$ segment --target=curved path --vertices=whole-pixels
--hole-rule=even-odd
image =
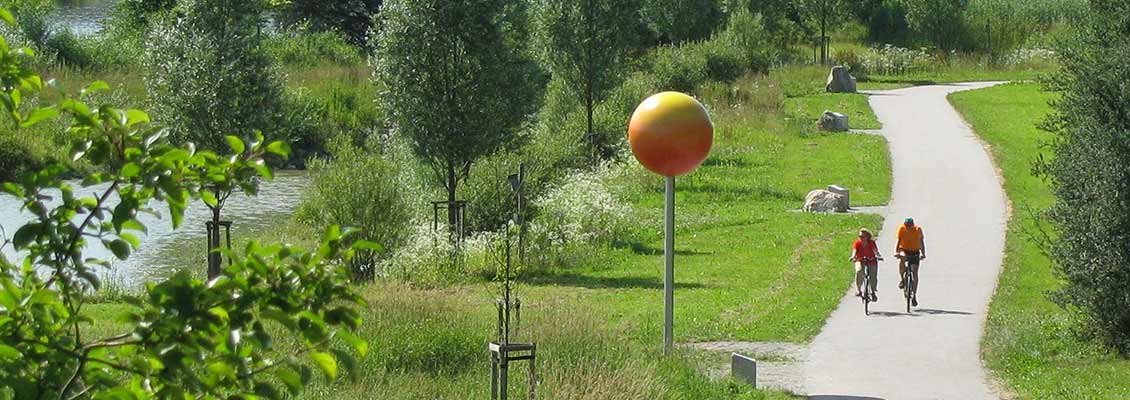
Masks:
[[[995,168],[985,148],[945,98],[951,92],[988,87],[992,82],[918,87],[871,93],[870,103],[884,127],[880,132],[889,142],[893,171],[892,199],[878,244],[887,261],[880,264],[878,302],[871,305],[872,314],[865,317],[860,300],[853,296],[854,288],[846,295],[811,346],[806,368],[805,389],[814,399],[996,399],[988,374],[981,363],[979,344],[990,299],[995,288],[1003,254],[1008,204]],[[891,255],[894,245],[894,233],[905,216],[913,216],[925,231],[928,254],[920,273],[920,307],[908,315],[898,285],[897,264]]]

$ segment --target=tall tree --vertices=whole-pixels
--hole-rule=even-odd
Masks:
[[[1130,354],[1130,240],[1130,215],[1126,211],[1130,202],[1130,105],[1130,93],[1126,86],[1130,73],[1123,63],[1130,55],[1130,3],[1119,0],[1095,0],[1091,2],[1093,21],[1057,49],[1062,69],[1051,78],[1051,88],[1063,94],[1055,104],[1055,112],[1047,127],[1058,135],[1052,146],[1054,157],[1040,168],[1051,178],[1051,186],[1057,199],[1047,214],[1057,231],[1049,249],[1065,284],[1053,298],[1061,304],[1083,312],[1089,327],[1125,354]]]
[[[512,142],[528,117],[536,110],[538,97],[532,65],[507,37],[512,27],[520,25],[525,16],[507,0],[390,0],[385,3],[379,18],[380,31],[375,38],[375,78],[384,89],[379,98],[387,112],[394,131],[411,139],[415,153],[430,165],[446,190],[448,204],[455,204],[459,184],[466,179],[475,161]],[[456,207],[449,207],[448,222],[453,230],[458,226]]]
[[[315,0],[286,0],[281,6],[277,15],[277,22],[284,27],[289,28],[303,27],[317,31],[333,31],[344,35],[351,44],[360,47],[364,47],[368,45],[374,17],[379,11],[382,5],[383,0],[339,0],[335,1]]]
[[[549,0],[535,0],[533,8],[536,45],[538,54],[554,75],[566,81],[585,107],[587,132],[585,136],[595,147],[593,118],[595,106],[619,81],[630,51],[640,40],[638,27],[641,23],[637,11],[640,0],[583,0],[571,1]]]
[[[828,31],[836,28],[843,23],[851,10],[849,2],[845,0],[797,0],[797,9],[807,26],[812,29],[818,31],[821,39],[820,48],[820,64],[826,64],[828,60]]]

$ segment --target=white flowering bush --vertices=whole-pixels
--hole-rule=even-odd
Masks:
[[[885,44],[881,47],[870,48],[863,55],[860,61],[864,69],[870,74],[887,75],[898,75],[910,72],[919,71],[927,67],[931,60],[930,55],[923,49],[914,50]]]
[[[542,264],[561,265],[560,261],[571,252],[599,242],[610,242],[620,234],[632,211],[630,207],[621,201],[610,191],[605,179],[619,170],[613,166],[605,166],[594,172],[577,172],[569,175],[560,186],[551,189],[543,196],[534,201],[534,206],[538,211],[538,215],[531,223],[529,229],[535,251],[530,255]]]
[[[392,278],[415,284],[433,285],[446,281],[460,274],[456,248],[448,236],[450,231],[445,224],[433,229],[432,221],[417,221],[411,228],[401,245],[386,259],[381,262],[378,275],[383,278]]]
[[[1006,66],[1023,66],[1027,65],[1054,62],[1056,54],[1053,50],[1040,48],[1028,48],[1026,49],[1019,49],[1005,56],[1002,61]]]

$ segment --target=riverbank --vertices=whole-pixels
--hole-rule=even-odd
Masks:
[[[1049,156],[1044,144],[1053,139],[1053,135],[1036,127],[1052,112],[1049,103],[1056,95],[1041,91],[1038,84],[1024,83],[954,94],[950,100],[991,149],[991,153],[1004,178],[1004,186],[1013,208],[1008,227],[1003,271],[990,309],[982,351],[985,362],[1022,399],[1064,398],[1077,399],[1109,399],[1130,397],[1130,361],[1087,339],[1079,329],[1080,320],[1052,301],[1051,293],[1062,285],[1049,259],[1042,253],[1038,243],[1043,234],[1036,215],[1051,205],[1054,198],[1045,182],[1032,174],[1033,165],[1039,157]]]

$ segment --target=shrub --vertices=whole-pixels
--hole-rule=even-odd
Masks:
[[[854,49],[841,49],[834,52],[833,59],[836,64],[848,66],[852,73],[858,77],[863,77],[867,71],[862,58],[856,53]]]
[[[596,172],[576,172],[569,175],[561,185],[552,189],[533,203],[538,215],[531,223],[529,230],[536,258],[535,262],[544,266],[558,266],[572,251],[586,252],[591,244],[611,241],[624,231],[624,225],[631,213],[631,208],[619,200],[609,189],[602,175],[617,168],[615,164],[604,166]]]
[[[1130,243],[1125,239],[1130,232],[1130,215],[1126,211],[1130,198],[1130,158],[1130,130],[1125,116],[1130,115],[1130,94],[1124,89],[1130,73],[1123,63],[1130,55],[1130,42],[1124,39],[1130,34],[1130,2],[1093,2],[1093,20],[1074,38],[1057,50],[1063,68],[1051,78],[1051,88],[1062,92],[1062,98],[1054,103],[1055,113],[1046,126],[1058,136],[1051,146],[1055,155],[1037,169],[1049,176],[1056,201],[1046,215],[1058,231],[1047,247],[1065,284],[1052,298],[1061,305],[1083,312],[1087,325],[1124,354],[1130,353]]]
[[[938,48],[947,51],[956,49],[960,46],[965,27],[963,15],[969,0],[907,0],[907,21],[913,30]]]
[[[860,61],[864,70],[871,74],[886,75],[898,75],[920,70],[926,67],[931,61],[930,55],[925,50],[914,50],[887,45],[881,47],[869,48]]]
[[[304,194],[302,202],[295,216],[301,221],[316,225],[334,224],[361,229],[356,238],[381,243],[387,251],[395,251],[403,244],[415,214],[413,210],[413,202],[419,198],[419,185],[395,163],[372,149],[358,148],[346,143],[337,143],[332,161],[316,160],[311,163],[311,185]],[[355,279],[364,280],[374,278],[376,267],[381,258],[380,254],[370,251],[360,251],[350,264]]]
[[[717,0],[641,0],[640,14],[643,20],[654,34],[658,37],[661,43],[679,43],[707,39],[719,25],[723,16]]]
[[[652,62],[651,71],[654,75],[659,90],[670,90],[684,92],[689,92],[706,80],[706,59],[704,53],[697,51],[688,51],[692,45],[670,45],[657,48],[652,55]]]
[[[770,41],[769,35],[765,28],[764,19],[760,14],[754,15],[744,8],[740,8],[730,15],[726,29],[716,36],[714,40],[720,42],[716,46],[723,46],[737,51],[741,60],[743,69],[760,73],[766,72],[777,57],[775,47]]]

